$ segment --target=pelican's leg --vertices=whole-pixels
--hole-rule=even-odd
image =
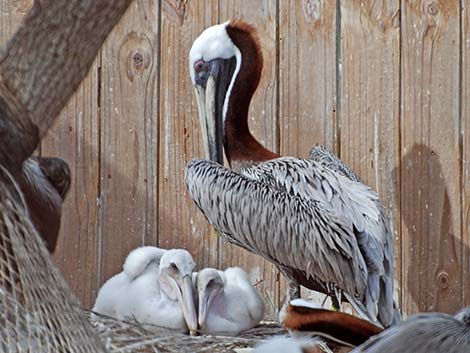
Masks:
[[[331,305],[333,310],[336,311],[341,311],[341,304],[343,301],[342,295],[341,294],[341,290],[337,288],[337,287],[333,285],[329,290],[329,291],[334,293],[331,294],[330,293],[331,298]]]
[[[340,311],[341,309],[341,301],[342,303],[341,291],[333,285],[327,285],[328,290],[330,294],[329,294],[332,300],[332,310],[336,311]]]
[[[287,278],[288,282],[288,292],[285,299],[284,303],[281,308],[279,312],[279,320],[281,324],[282,324],[286,314],[288,306],[292,300],[300,298],[300,286],[298,282],[294,279],[284,274]]]
[[[288,282],[288,294],[286,298],[286,302],[287,304],[292,300],[296,299],[301,298],[300,291],[300,285],[290,269],[287,267],[279,266],[279,269],[282,274],[287,278]]]
[[[329,296],[328,294],[325,294],[325,296],[321,304],[321,307],[324,308],[324,306]]]
[[[331,297],[332,301],[332,310],[336,311],[340,311],[341,307],[341,305],[338,300],[335,296],[333,296]]]

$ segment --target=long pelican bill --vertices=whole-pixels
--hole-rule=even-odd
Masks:
[[[207,158],[220,164],[223,164],[223,126],[224,122],[223,113],[223,108],[229,83],[233,74],[234,66],[234,59],[215,59],[209,62],[199,61],[195,64],[195,89],[205,152]]]
[[[191,335],[195,335],[197,331],[197,324],[198,326],[196,311],[193,294],[192,285],[192,280],[190,275],[185,275],[182,277],[182,281],[183,282],[179,283],[173,279],[173,284],[176,288],[175,289],[178,296],[178,299],[181,304],[183,315]]]
[[[217,115],[216,102],[216,83],[213,76],[209,76],[205,88],[201,86],[196,86],[196,92],[200,122],[203,138],[205,153],[207,158],[220,164],[223,164],[223,139],[222,122]]]

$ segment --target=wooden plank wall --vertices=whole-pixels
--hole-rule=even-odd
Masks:
[[[402,23],[401,109],[401,213],[403,218],[402,231],[403,252],[402,259],[403,284],[407,290],[403,297],[403,306],[407,311],[426,310],[445,310],[454,311],[462,306],[462,269],[461,224],[460,107],[459,78],[460,22],[458,1],[441,2],[403,3],[401,7]],[[415,277],[408,274],[418,270]]]
[[[339,0],[335,1],[237,0],[136,0],[107,40],[87,77],[38,151],[44,155],[61,156],[69,162],[73,173],[73,185],[66,201],[61,234],[55,259],[86,308],[90,307],[101,284],[120,269],[124,258],[131,249],[142,244],[152,244],[164,247],[184,247],[191,251],[199,267],[242,265],[267,299],[270,315],[274,316],[285,294],[285,286],[277,271],[268,263],[219,239],[187,196],[182,173],[187,160],[203,155],[196,104],[188,73],[188,53],[192,42],[205,27],[238,16],[257,26],[265,61],[262,79],[250,110],[250,127],[257,138],[268,147],[285,155],[305,157],[316,143],[326,144],[342,157],[365,181],[376,189],[391,217],[396,239],[396,262],[398,294],[404,313],[432,310],[452,312],[470,301],[470,98],[470,0],[378,1]],[[0,38],[7,40],[31,5],[31,0],[0,0]]]
[[[462,121],[462,181],[462,227],[461,227],[463,243],[462,279],[463,283],[463,303],[470,303],[470,132],[470,38],[470,0],[466,0],[462,5],[461,20],[461,45],[462,59],[461,63],[462,67],[461,88],[461,98],[462,106],[460,114]]]

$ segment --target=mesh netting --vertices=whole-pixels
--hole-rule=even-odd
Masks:
[[[51,352],[77,353],[86,352],[106,352],[104,347],[88,321],[78,302],[54,263],[29,219],[21,193],[6,170],[0,166],[0,352],[32,352],[36,353]]]

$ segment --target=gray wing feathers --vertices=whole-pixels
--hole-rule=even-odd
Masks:
[[[191,160],[185,169],[185,179],[190,193],[193,199],[206,216],[210,223],[230,241],[264,257],[278,265],[284,265],[303,270],[315,279],[319,279],[324,283],[332,283],[355,296],[364,297],[367,278],[366,265],[361,255],[351,228],[324,208],[318,201],[306,199],[285,192],[268,184],[253,180],[225,168],[213,162],[201,160]]]
[[[313,147],[309,155],[309,159],[313,160],[325,167],[326,167],[333,171],[354,181],[361,182],[361,179],[346,165],[332,152],[325,146],[321,145],[316,145],[318,146]]]
[[[317,201],[326,209],[352,227],[362,256],[365,261],[369,275],[367,289],[365,296],[365,306],[371,318],[376,318],[379,314],[380,321],[387,326],[391,321],[393,310],[389,300],[393,297],[393,241],[387,218],[376,194],[370,187],[350,179],[312,160],[304,160],[288,157],[284,157],[242,170],[241,173],[245,176],[283,190],[290,194]]]
[[[395,323],[399,321],[399,314],[397,309],[392,313],[389,309],[394,305],[393,300],[393,279],[391,275],[393,272],[393,256],[394,252],[393,245],[394,245],[389,227],[389,221],[377,199],[376,206],[379,211],[380,217],[378,224],[379,226],[375,234],[383,234],[387,236],[381,239],[381,243],[377,244],[370,240],[369,233],[359,233],[359,240],[361,251],[365,257],[367,266],[382,274],[381,267],[381,262],[385,265],[384,273],[391,276],[382,276],[380,279],[380,289],[381,295],[379,298],[379,316],[382,322],[393,322]],[[332,152],[326,146],[318,145],[311,149],[309,159],[313,160],[324,167],[328,168],[335,173],[345,177],[352,181],[361,182],[360,178]],[[374,301],[376,297],[374,293],[370,293]],[[376,278],[370,280],[375,282]],[[380,255],[384,253],[384,258]],[[375,284],[370,287],[374,288]]]
[[[389,299],[393,297],[393,248],[388,222],[376,193],[367,186],[335,172],[315,161],[284,157],[241,170],[239,174],[207,161],[191,161],[186,168],[186,179],[191,195],[211,223],[231,241],[282,265],[293,266],[302,270],[307,267],[309,274],[318,275],[322,281],[335,283],[359,300],[358,306],[368,313],[370,319],[376,322],[377,316],[384,326],[390,325],[393,309]],[[268,241],[255,243],[253,239],[258,237],[260,231]],[[211,189],[201,190],[203,184],[211,185]],[[225,209],[214,209],[214,205],[224,205]],[[293,256],[291,249],[303,256]],[[389,305],[379,310],[379,303]],[[234,202],[238,203],[238,212],[234,208]],[[295,237],[287,237],[288,234],[299,234]],[[276,236],[269,236],[274,232]]]

